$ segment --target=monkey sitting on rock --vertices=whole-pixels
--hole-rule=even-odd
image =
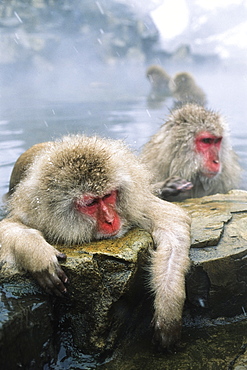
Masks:
[[[155,331],[154,338],[162,348],[172,346],[180,337],[183,307],[185,298],[185,275],[189,267],[190,229],[190,218],[179,206],[163,201],[150,192],[150,174],[135,155],[120,141],[80,135],[72,135],[57,141],[38,144],[28,150],[17,161],[11,177],[10,190],[7,202],[8,216],[0,222],[0,261],[31,273],[46,292],[61,296],[67,292],[66,284],[68,280],[58,261],[67,257],[57,249],[55,245],[76,245],[95,240],[120,237],[133,227],[141,227],[151,233],[155,244],[155,249],[150,251],[151,259],[149,283],[154,295],[154,315],[153,322]]]
[[[145,144],[141,153],[141,159],[149,168],[153,175],[152,181],[154,193],[163,199],[171,201],[179,201],[187,198],[196,197],[200,197],[217,193],[225,193],[234,188],[239,187],[241,169],[238,162],[237,156],[231,146],[228,133],[227,124],[221,115],[196,104],[186,104],[180,108],[172,110],[167,120],[161,127],[156,134],[153,135],[147,144]]]

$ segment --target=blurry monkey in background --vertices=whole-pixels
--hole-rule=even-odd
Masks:
[[[146,72],[146,76],[148,79],[151,85],[151,90],[148,96],[148,104],[150,108],[158,108],[161,102],[162,103],[167,97],[171,96],[171,93],[169,85],[171,78],[167,73],[161,66],[156,65],[152,65],[150,66],[149,66]]]
[[[67,292],[66,283],[68,279],[59,264],[58,260],[67,258],[54,245],[64,244],[68,246],[81,244],[95,240],[120,237],[133,227],[141,227],[151,233],[155,244],[155,249],[150,251],[151,261],[149,283],[154,295],[154,318],[155,338],[163,348],[174,344],[180,337],[182,313],[185,297],[185,274],[189,267],[190,229],[190,219],[180,207],[161,200],[153,195],[150,190],[150,173],[121,141],[76,135],[65,137],[60,141],[37,144],[22,155],[17,161],[11,177],[10,190],[7,204],[8,216],[0,222],[0,260],[9,264],[13,264],[18,268],[30,272],[47,292],[60,296]]]
[[[219,114],[195,104],[186,104],[180,108],[172,110],[167,120],[160,128],[157,133],[153,135],[149,141],[143,148],[141,155],[142,162],[145,163],[153,174],[152,180],[154,193],[163,199],[173,201],[177,201],[193,197],[200,197],[217,193],[225,193],[234,188],[239,187],[241,169],[239,165],[236,153],[232,150],[228,133],[227,125],[222,116]]]
[[[207,102],[206,95],[202,89],[197,85],[194,78],[190,73],[186,72],[179,72],[170,80],[169,85],[173,97],[175,101],[174,107],[177,108],[187,103],[195,103],[202,106],[205,106]]]

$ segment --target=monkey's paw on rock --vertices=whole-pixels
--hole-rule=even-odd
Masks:
[[[134,328],[143,317],[140,313],[140,306],[148,300],[149,309],[152,303],[147,292],[147,279],[145,278],[147,271],[143,268],[147,263],[150,248],[153,248],[153,240],[149,233],[140,229],[132,229],[122,238],[104,240],[80,246],[66,247],[55,247],[68,256],[66,262],[61,263],[63,270],[69,278],[68,289],[68,299],[59,299],[59,305],[56,305],[56,312],[51,312],[54,317],[67,321],[73,332],[74,343],[86,353],[100,353],[104,351],[113,349],[122,333],[129,326]],[[3,266],[1,272],[0,281],[2,290],[11,289],[11,284],[15,284],[15,295],[20,290],[20,296],[23,300],[22,291],[26,291],[26,287],[32,285],[31,294],[35,292],[39,295],[43,293],[28,275],[22,276],[20,281],[18,272],[8,270]],[[12,328],[15,323],[10,320],[3,320],[4,337],[10,335],[15,331],[8,332],[5,328]],[[8,338],[8,342],[14,340],[14,338]]]
[[[159,320],[153,320],[154,330],[153,342],[157,349],[161,351],[173,349],[179,342],[181,338],[182,320],[173,322],[169,324],[169,325]]]

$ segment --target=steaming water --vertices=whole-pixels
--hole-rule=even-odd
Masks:
[[[125,76],[123,72],[118,80],[115,75],[107,74],[108,82],[98,80],[86,91],[82,87],[80,91],[77,86],[73,94],[73,88],[67,95],[58,87],[57,92],[47,93],[37,92],[29,94],[26,90],[21,92],[17,86],[10,88],[2,95],[0,106],[1,111],[0,124],[0,198],[7,191],[10,174],[14,163],[20,154],[36,143],[55,139],[69,133],[84,133],[88,135],[97,134],[102,136],[125,140],[134,150],[138,150],[159,127],[167,115],[172,104],[172,100],[168,99],[159,109],[150,109],[147,105],[146,98],[150,87],[145,78],[145,67],[126,73],[126,80],[123,84]],[[241,164],[244,170],[241,188],[247,189],[247,126],[246,122],[247,114],[247,93],[246,74],[241,71],[223,69],[214,73],[206,71],[193,71],[197,81],[207,94],[209,107],[221,112],[226,118],[229,124],[233,148],[238,153]]]

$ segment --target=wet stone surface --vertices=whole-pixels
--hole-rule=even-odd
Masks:
[[[233,370],[243,370],[247,369],[247,344],[246,344],[242,346],[243,351],[242,352],[236,360],[235,364],[234,362]]]
[[[86,352],[100,352],[112,349],[120,334],[127,322],[129,315],[133,313],[137,308],[143,297],[145,281],[143,267],[147,263],[148,255],[148,250],[152,245],[152,239],[150,235],[142,230],[135,229],[130,231],[127,235],[120,239],[114,240],[106,240],[71,249],[65,248],[60,248],[68,257],[66,263],[62,266],[70,281],[69,288],[71,304],[69,314],[76,344]]]
[[[238,315],[244,313],[246,309],[247,279],[246,267],[247,247],[247,193],[244,191],[239,191],[235,190],[225,195],[217,195],[185,201],[182,205],[190,214],[192,218],[192,247],[190,253],[192,264],[192,268],[187,280],[188,300],[195,305],[200,307],[208,307],[208,312],[212,318],[223,315],[228,316]]]
[[[162,353],[156,350],[150,343],[149,337],[147,335],[137,338],[130,343],[125,344],[117,358],[105,365],[100,366],[99,369],[104,370],[138,370],[142,369],[163,370],[243,370],[247,368],[238,368],[244,361],[243,351],[247,344],[247,338],[246,333],[247,325],[247,321],[230,321],[219,319],[211,322],[201,322],[189,327],[184,326],[181,343],[177,349]]]
[[[53,335],[53,320],[51,312],[51,304],[38,288],[35,283],[30,282],[30,279],[19,275],[14,275],[13,277],[7,278],[1,284],[0,297],[0,367],[9,370],[20,368],[31,368],[30,363],[41,363],[48,360],[49,357],[53,357],[51,346]],[[3,277],[0,278],[3,281]]]
[[[130,321],[130,316],[134,317],[138,312],[138,305],[142,303],[146,283],[144,267],[147,263],[149,249],[153,244],[151,236],[143,230],[133,229],[121,239],[113,240],[107,240],[71,248],[57,247],[63,252],[67,254],[67,261],[61,265],[69,279],[68,289],[69,295],[67,299],[58,299],[59,303],[48,308],[48,313],[54,318],[60,317],[67,322],[73,333],[74,344],[86,353],[99,353],[110,350],[114,347],[121,333],[126,327]],[[32,302],[36,300],[36,295],[42,291],[28,275],[21,275],[3,267],[1,271],[0,281],[2,294],[11,295],[14,289],[15,297],[14,315],[13,316],[11,306],[7,306],[6,315],[0,316],[0,335],[3,339],[2,346],[7,338],[8,342],[14,341],[19,331],[9,331],[9,327],[13,326],[16,319],[25,321],[23,314],[26,306],[35,313]],[[39,302],[45,316],[47,316],[47,296],[41,294]],[[30,328],[27,318],[27,327],[20,329],[24,332]],[[48,322],[47,329],[53,330]],[[36,319],[40,322],[38,313]],[[16,309],[20,304],[20,310]]]

